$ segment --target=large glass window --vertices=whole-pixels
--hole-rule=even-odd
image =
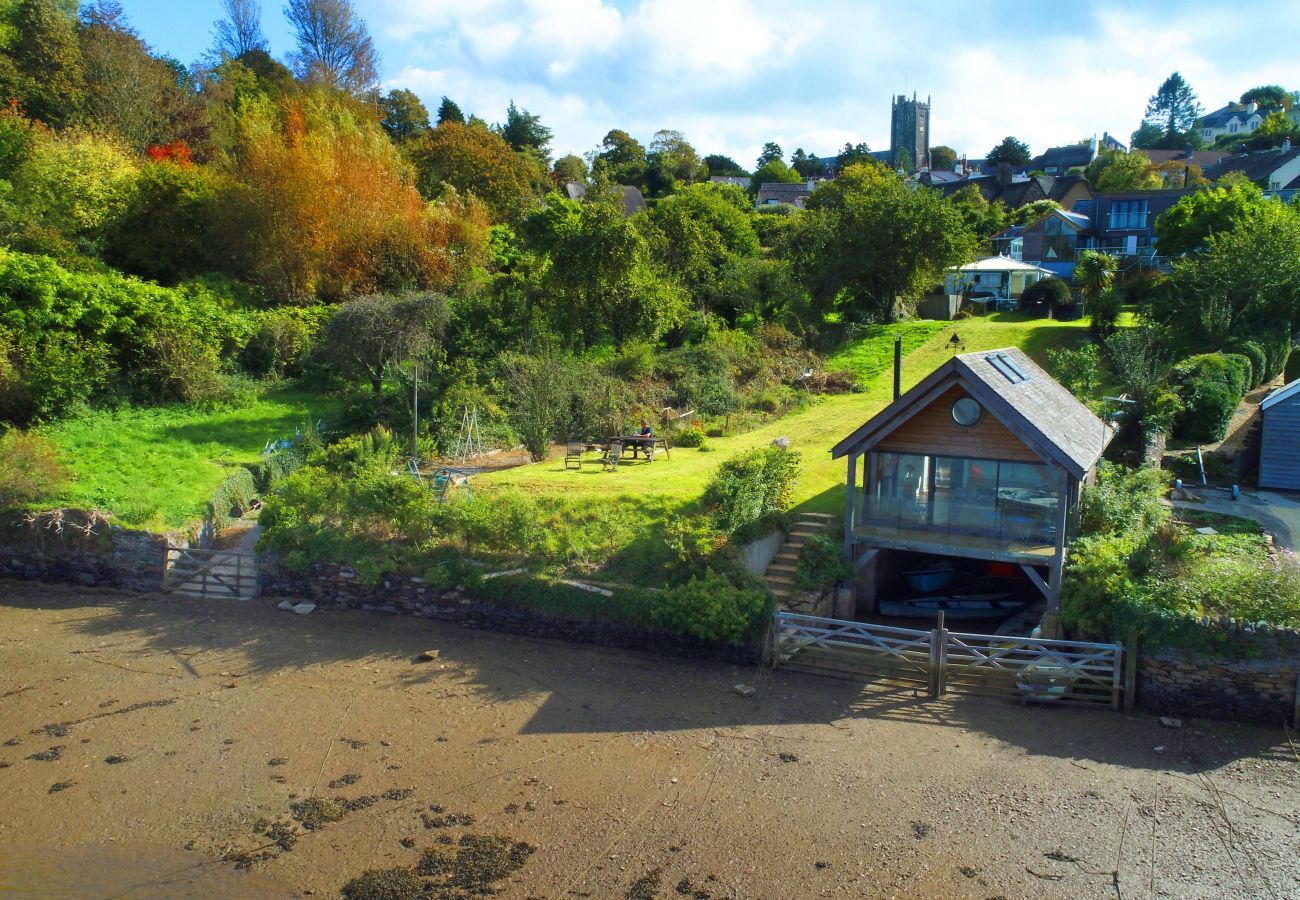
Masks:
[[[1147,222],[1148,202],[1144,199],[1114,201],[1110,207],[1110,229],[1136,229],[1145,228]]]
[[[1075,247],[1075,230],[1068,226],[1057,217],[1053,216],[1046,220],[1043,227],[1043,259],[1051,261],[1064,260],[1073,260]]]
[[[873,529],[932,532],[974,538],[985,538],[1004,545],[1043,546],[1055,543],[1060,498],[1044,464],[945,456],[876,452],[868,454],[863,489],[866,496],[859,525]]]

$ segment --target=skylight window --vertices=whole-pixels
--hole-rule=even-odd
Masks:
[[[1024,373],[1005,353],[993,353],[985,355],[985,359],[1012,384],[1017,384],[1029,380],[1029,376]]]

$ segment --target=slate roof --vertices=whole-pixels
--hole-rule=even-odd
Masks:
[[[1258,114],[1261,118],[1266,114],[1258,109],[1252,112],[1247,110],[1244,104],[1231,103],[1226,106],[1205,115],[1198,120],[1195,127],[1206,127],[1221,128],[1226,127],[1234,117],[1243,123],[1253,116]]]
[[[1078,173],[1071,173],[1055,178],[1048,193],[1048,199],[1060,202],[1076,184],[1082,183],[1087,186],[1088,190],[1092,192],[1092,187],[1089,181],[1082,175]]]
[[[1075,479],[1082,479],[1098,461],[1114,431],[1020,350],[1014,347],[956,355],[831,449],[834,459],[868,448],[876,442],[872,437],[898,416],[925,400],[948,380],[960,384],[1031,448],[1065,468]],[[1019,370],[1026,378],[1009,378],[1004,372]]]
[[[1055,167],[1061,174],[1072,167],[1087,167],[1095,157],[1093,145],[1090,143],[1050,148],[1031,161],[1031,168],[1046,170],[1050,167]]]
[[[1189,158],[1187,150],[1172,150],[1153,149],[1144,151],[1155,165],[1172,160],[1180,162],[1189,162],[1204,169],[1219,162],[1223,159],[1231,155],[1229,151],[1201,150],[1192,150]]]
[[[803,209],[804,202],[811,193],[811,189],[804,183],[776,183],[768,182],[761,184],[756,201],[761,206],[771,201],[793,205]]]
[[[1268,182],[1273,173],[1286,164],[1300,157],[1300,145],[1285,151],[1279,148],[1245,153],[1225,158],[1218,163],[1203,170],[1206,177],[1211,180],[1217,180],[1230,172],[1242,172],[1252,182]]]

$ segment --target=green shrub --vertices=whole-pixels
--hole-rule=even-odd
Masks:
[[[1284,369],[1284,379],[1287,384],[1300,378],[1300,353],[1296,353],[1293,349],[1289,354],[1288,360]]]
[[[1139,540],[1152,533],[1168,519],[1169,511],[1163,500],[1170,480],[1166,472],[1152,467],[1132,469],[1113,463],[1103,461],[1099,466],[1096,483],[1084,488],[1080,510],[1080,532],[1085,535],[1127,535],[1130,539]]]
[[[240,355],[240,365],[251,374],[258,376],[285,376],[294,377],[302,374],[303,368],[324,322],[331,311],[325,306],[307,307],[282,307],[264,311],[256,317],[256,329],[251,334]]]
[[[1025,290],[1019,300],[1019,308],[1024,311],[1046,312],[1052,309],[1070,305],[1072,301],[1070,289],[1067,283],[1060,278],[1048,277],[1037,282]]]
[[[727,537],[717,529],[708,516],[677,515],[669,519],[665,526],[665,542],[683,569],[690,571],[702,568],[727,544]]]
[[[770,414],[777,414],[785,411],[795,404],[797,400],[797,395],[794,389],[787,385],[782,384],[771,387],[759,392],[750,399],[748,404],[751,408]]]
[[[1266,368],[1263,381],[1267,382],[1276,378],[1285,371],[1289,360],[1292,354],[1292,346],[1290,336],[1284,328],[1281,334],[1260,341],[1266,355]]]
[[[614,589],[611,597],[537,576],[517,575],[481,580],[473,589],[474,594],[504,607],[523,609],[572,618],[618,622],[635,627],[651,628],[658,624],[657,613],[663,595],[651,591],[622,587]]]
[[[1249,358],[1241,354],[1235,353],[1224,353],[1223,358],[1229,373],[1230,385],[1234,393],[1243,395],[1252,388],[1253,367]]]
[[[703,429],[697,426],[693,426],[676,433],[672,436],[671,441],[674,446],[693,448],[705,446],[708,442],[708,437]]]
[[[1099,337],[1104,339],[1114,332],[1122,309],[1122,298],[1119,292],[1112,289],[1104,292],[1090,303],[1091,330]]]
[[[720,466],[705,490],[702,501],[710,511],[718,528],[742,543],[747,532],[761,530],[763,522],[789,508],[799,465],[799,454],[771,446],[752,450],[728,460]]]
[[[1300,627],[1300,566],[1294,553],[1282,552],[1275,556],[1211,555],[1194,559],[1176,580],[1172,579],[1164,585],[1166,594],[1173,594],[1175,604],[1197,616],[1228,616],[1249,622],[1265,622],[1277,626]]]
[[[665,629],[711,641],[718,641],[738,645],[762,627],[766,620],[771,596],[761,589],[737,586],[726,577],[707,568],[703,575],[693,577],[686,583],[670,589],[661,595],[653,611],[654,622]]]
[[[1175,421],[1174,432],[1177,437],[1198,442],[1212,442],[1221,440],[1243,393],[1243,379],[1248,380],[1246,373],[1250,361],[1241,356],[1213,353],[1190,357],[1174,367],[1170,380],[1185,406]]]
[[[845,560],[843,546],[839,541],[829,535],[814,535],[805,541],[794,579],[796,588],[808,592],[821,592],[832,588],[837,582],[854,577],[854,568]]]
[[[1052,375],[1075,396],[1085,400],[1092,398],[1100,381],[1101,362],[1099,349],[1096,344],[1089,343],[1074,349],[1066,347],[1046,350]]]
[[[1231,348],[1232,352],[1245,357],[1251,362],[1251,375],[1250,388],[1256,387],[1263,383],[1268,367],[1267,357],[1263,348],[1257,341],[1248,340],[1235,344]]]
[[[233,472],[218,485],[208,506],[208,516],[216,533],[220,534],[252,507],[257,491],[253,475],[249,469],[241,467]]]

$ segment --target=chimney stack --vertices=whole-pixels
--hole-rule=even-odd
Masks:
[[[1004,189],[1012,183],[1013,179],[1013,168],[1011,162],[1007,160],[999,160],[997,164],[997,184]]]
[[[1281,147],[1282,152],[1285,153],[1289,152],[1291,149],[1291,141],[1289,136],[1285,136],[1283,140]]]

